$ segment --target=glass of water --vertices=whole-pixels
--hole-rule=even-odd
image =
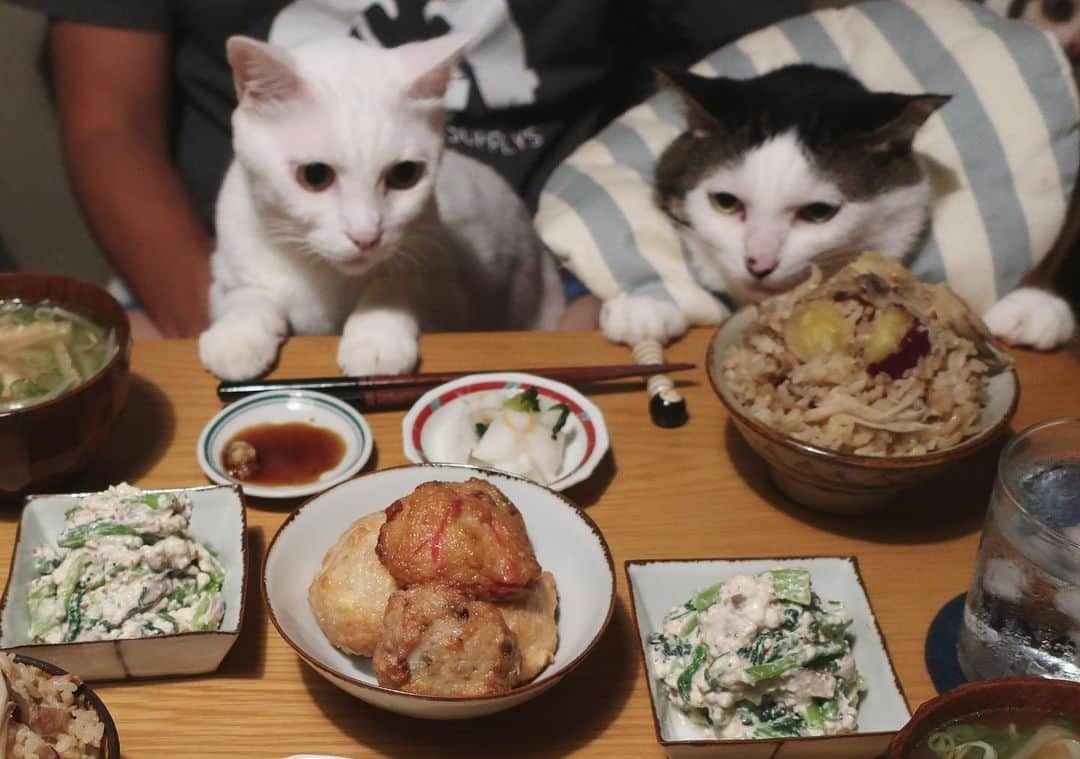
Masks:
[[[972,585],[967,595],[958,647],[960,666],[969,680],[1028,675],[1080,681],[1080,471],[1080,418],[1065,418],[1038,424],[1023,431],[1003,449],[978,553]]]

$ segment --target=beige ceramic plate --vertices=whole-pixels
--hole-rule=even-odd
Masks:
[[[612,560],[605,541],[593,521],[564,497],[531,481],[488,470],[452,465],[421,465],[387,469],[358,477],[307,501],[284,522],[269,547],[263,569],[262,588],[271,619],[281,636],[316,672],[341,689],[377,707],[411,716],[435,719],[456,719],[482,716],[513,707],[553,687],[589,654],[607,627],[614,609],[615,585]],[[521,512],[539,564],[555,576],[559,597],[558,620],[559,643],[554,662],[532,682],[493,697],[451,698],[421,696],[379,686],[368,658],[346,655],[332,646],[321,631],[308,605],[307,591],[327,551],[356,519],[385,508],[428,480],[461,481],[482,476],[502,490]]]
[[[631,561],[625,563],[644,667],[649,683],[656,737],[671,759],[695,759],[700,756],[721,759],[760,759],[808,757],[823,759],[869,759],[885,751],[893,735],[909,720],[910,712],[861,579],[854,557],[810,557],[715,560],[710,559]],[[814,591],[823,598],[842,602],[853,617],[854,654],[858,671],[867,681],[868,691],[858,713],[859,731],[845,736],[749,740],[718,740],[668,704],[653,675],[647,638],[661,627],[664,615],[703,589],[738,574],[756,574],[778,568],[806,568],[811,574]]]
[[[35,645],[28,636],[27,586],[36,576],[32,552],[35,547],[48,544],[54,546],[63,529],[65,512],[79,499],[88,494],[38,495],[28,497],[22,514],[0,616],[0,648],[48,661],[88,681],[200,674],[214,671],[237,640],[243,618],[246,588],[246,520],[242,495],[236,485],[144,491],[148,493],[183,492],[192,498],[193,506],[190,529],[193,538],[215,551],[225,573],[223,589],[225,612],[220,629],[131,639]]]

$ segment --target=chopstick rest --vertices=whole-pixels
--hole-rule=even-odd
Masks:
[[[650,398],[649,403],[650,417],[654,424],[663,428],[675,428],[684,425],[688,419],[688,411],[686,403],[670,378],[664,373],[648,375],[646,386]],[[646,367],[654,365],[663,366],[663,349],[660,343],[654,340],[646,340],[634,346],[633,353],[635,363]]]

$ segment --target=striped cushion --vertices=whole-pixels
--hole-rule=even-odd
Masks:
[[[961,0],[874,0],[838,10],[818,11],[754,33],[713,54],[693,68],[698,74],[748,78],[791,63],[807,62],[848,70],[873,90],[953,93],[954,99],[930,119],[917,136],[915,148],[929,159],[934,196],[930,235],[911,263],[914,272],[931,281],[946,281],[980,313],[1016,285],[1050,249],[1063,224],[1080,162],[1076,92],[1067,60],[1053,37],[1024,22],[1006,19],[981,6]],[[652,201],[652,171],[657,156],[685,127],[676,94],[663,92],[628,112],[583,146],[554,172],[542,195],[536,222],[542,238],[594,293],[606,299],[624,292],[674,300],[694,323],[717,323],[728,313],[721,298],[704,290],[673,227]]]

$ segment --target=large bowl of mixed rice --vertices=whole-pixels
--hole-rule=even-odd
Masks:
[[[1011,359],[996,343],[978,317],[947,286],[917,281],[899,263],[871,254],[866,254],[826,279],[816,267],[808,280],[794,289],[737,312],[717,331],[710,344],[707,367],[711,382],[747,443],[767,461],[774,481],[783,492],[804,505],[832,512],[860,512],[885,504],[903,490],[937,475],[954,463],[993,443],[1009,424],[1020,393]]]
[[[55,666],[29,657],[0,653],[0,748],[9,759],[116,759],[120,757],[118,737],[112,718],[102,702],[80,679]]]

